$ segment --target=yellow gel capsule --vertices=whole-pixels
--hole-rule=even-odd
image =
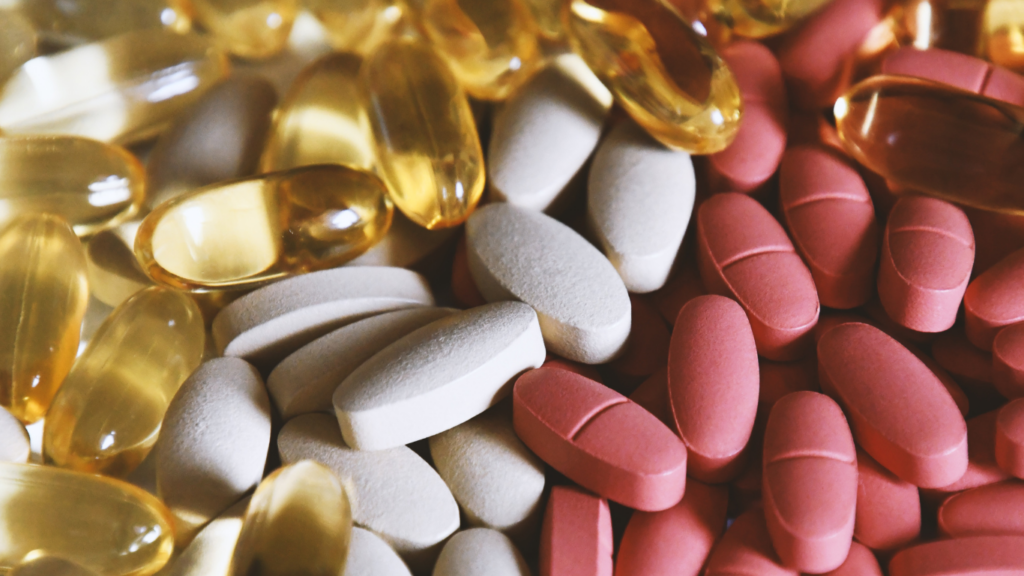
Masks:
[[[72,225],[76,233],[83,236],[117,225],[137,212],[143,201],[145,176],[143,167],[133,155],[123,148],[84,138],[64,136],[0,136],[0,225],[18,216],[46,212],[60,215]]]
[[[45,466],[22,464],[0,463],[0,525],[4,535],[0,542],[0,572],[4,573],[18,565],[44,555],[61,557],[103,576],[148,576],[157,572],[170,559],[174,540],[171,514],[158,499],[141,489],[122,481]]]
[[[527,5],[530,9],[538,25],[541,35],[547,40],[552,42],[562,40],[565,34],[561,19],[561,12],[562,2],[558,0],[525,0]]]
[[[465,221],[473,211],[483,191],[485,170],[483,156],[474,118],[465,94],[443,60],[425,43],[397,39],[384,45],[364,63],[362,74],[369,100],[369,113],[376,146],[378,167],[398,208],[412,221],[429,229],[455,226]]]
[[[334,474],[323,466],[308,459],[279,469],[264,479],[257,488],[249,504],[232,560],[230,572],[231,576],[336,576],[343,573],[351,539],[352,519],[348,498],[342,484]]]
[[[146,217],[136,236],[135,253],[147,274],[159,283],[187,290],[201,291],[230,288],[249,288],[281,277],[340,265],[363,253],[385,235],[390,225],[392,208],[383,182],[373,174],[338,165],[316,165],[202,188],[163,203]]]
[[[1024,71],[1024,0],[989,0],[985,6],[982,16],[980,33],[981,51],[983,56],[995,64],[1009,68],[1019,73]]]
[[[25,560],[16,566],[7,576],[98,576],[96,573],[68,560],[56,556],[45,555],[29,560]],[[29,556],[34,556],[30,552]]]
[[[191,0],[197,20],[216,37],[219,44],[227,50],[236,55],[247,58],[265,58],[275,55],[285,48],[298,11],[299,4],[298,0]]]
[[[697,154],[708,154],[720,151],[729,145],[735,137],[742,113],[741,97],[735,80],[729,68],[704,37],[699,35],[675,12],[659,0],[572,0],[565,8],[568,34],[573,48],[610,89],[617,101],[637,123],[665,145]]]
[[[84,251],[79,240],[67,223],[58,216],[38,214],[23,217],[6,228],[0,238],[0,327],[0,403],[25,424],[34,422],[43,417],[59,387],[70,370],[78,351],[80,330],[89,298]]]
[[[116,307],[140,290],[152,285],[152,281],[148,278],[135,257],[132,246],[117,230],[106,230],[95,235],[89,240],[86,250],[86,259],[90,293],[98,300],[109,306]]]
[[[0,10],[0,84],[4,81],[22,64],[37,55],[37,37],[35,29],[29,21],[16,10]]]
[[[160,287],[150,287],[138,293],[116,308],[99,328],[61,386],[46,415],[43,439],[43,454],[46,461],[75,470],[124,477],[144,459],[156,440],[167,407],[179,387],[199,364],[203,354],[205,334],[201,312],[187,294]]]
[[[154,136],[164,129],[173,117],[197,100],[203,92],[228,73],[228,64],[224,54],[215,48],[207,38],[193,34],[181,35],[166,31],[155,30],[132,32],[56,54],[34,58],[21,66],[0,90],[0,130],[8,134],[29,133],[56,133],[83,136],[107,142],[130,143]]]
[[[778,34],[787,30],[830,3],[832,0],[712,0],[708,4],[707,10],[713,18],[729,28],[737,35],[752,38],[762,38]]]
[[[296,79],[278,111],[260,162],[261,172],[269,172],[316,164],[341,164],[365,170],[372,170],[375,163],[371,129],[360,91],[359,74],[362,59],[355,54],[335,53],[326,56],[309,65]]]
[[[369,54],[385,41],[409,18],[408,11],[401,1],[391,0],[305,0],[305,5],[319,20],[327,33],[327,40],[336,51],[351,52],[363,55]]]
[[[165,29],[178,33],[188,33],[192,26],[188,0],[21,0],[22,9],[35,24],[41,34],[47,41],[58,44],[76,44],[101,40],[124,33],[139,30],[154,30]]]

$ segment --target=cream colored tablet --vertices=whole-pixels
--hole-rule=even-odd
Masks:
[[[591,364],[604,363],[615,357],[623,348],[630,331],[631,307],[624,283],[605,256],[570,228],[546,215],[507,204],[491,204],[476,211],[467,223],[467,253],[470,272],[482,295],[487,301],[519,300],[532,306],[537,312],[545,342],[552,352],[569,359]]]
[[[335,391],[333,403],[345,443],[359,450],[379,450],[403,445],[434,435],[464,422],[486,410],[510,392],[513,378],[527,369],[539,367],[545,359],[545,348],[536,314],[529,306],[516,302],[500,302],[462,311],[436,321],[410,333],[377,353],[349,375]]]
[[[344,576],[411,576],[409,569],[401,559],[387,543],[372,532],[358,527],[353,527],[346,564]]]
[[[688,153],[666,149],[633,122],[626,120],[617,125],[600,146],[590,169],[588,181],[588,222],[603,250],[631,292],[645,293],[661,288],[667,279],[686,230],[694,204],[695,180],[693,165]]]
[[[484,528],[474,528],[457,533],[447,543],[441,553],[433,572],[433,576],[530,576],[530,571],[521,555],[509,538],[500,532]]]
[[[250,497],[246,497],[233,505],[203,528],[177,558],[172,560],[157,576],[229,576],[229,570],[235,546],[240,534]]]
[[[428,568],[436,557],[442,542],[458,528],[460,523],[458,507],[448,488],[430,465],[405,445],[382,451],[357,451],[346,446],[339,432],[336,419],[326,414],[307,414],[291,419],[282,429],[276,442],[284,465],[308,458],[327,466],[341,479],[349,497],[354,523],[379,535],[414,569]]]
[[[419,307],[392,311],[358,321],[338,329],[307,344],[284,359],[269,375],[267,385],[276,406],[285,420],[304,413],[333,411],[332,396],[336,388],[349,374],[370,357],[385,347],[408,333],[455,311],[447,308]]]
[[[22,423],[4,408],[0,407],[0,462],[27,463],[30,457],[31,451],[29,434]]]
[[[392,224],[383,238],[364,253],[344,266],[384,266],[407,267],[413,265],[431,254],[457,233],[458,228],[445,228],[434,230],[428,230],[414,223],[396,209],[393,214]]]

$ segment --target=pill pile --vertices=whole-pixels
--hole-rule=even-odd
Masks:
[[[0,25],[0,573],[15,576],[917,576],[1024,575],[1024,27],[1023,0],[1,0]]]

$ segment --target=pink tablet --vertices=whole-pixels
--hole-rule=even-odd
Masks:
[[[766,524],[764,510],[759,507],[753,507],[736,518],[714,548],[708,560],[705,576],[799,576],[799,570],[783,566],[773,547]]]
[[[919,492],[917,487],[900,479],[884,468],[860,449],[857,456],[858,478],[857,512],[854,535],[857,540],[872,549],[885,551],[894,550],[907,545],[920,535],[922,518]]]
[[[942,499],[949,494],[982,486],[1002,481],[1010,477],[997,464],[995,454],[996,422],[999,412],[995,410],[967,420],[968,448],[968,466],[966,472],[956,481],[946,486],[921,491],[923,495],[929,496],[934,500]]]
[[[633,401],[654,415],[673,431],[676,427],[668,395],[668,389],[667,368],[663,368],[643,381],[628,398]]]
[[[919,50],[912,47],[904,47],[888,56],[882,63],[882,74],[913,76],[947,84],[972,92],[1008,102],[1020,106],[1024,106],[1024,78],[1009,70],[991,64],[979,58],[953,51],[934,48],[926,50]]]
[[[995,457],[1000,468],[1005,472],[1017,478],[1024,479],[1024,399],[1016,399],[999,410],[996,426],[995,441]]]
[[[846,560],[840,567],[827,573],[826,576],[882,576],[883,573],[879,564],[873,553],[865,546],[857,542],[853,542]]]
[[[1006,481],[979,487],[952,495],[939,508],[937,516],[939,532],[944,536],[957,538],[966,536],[997,535],[1003,534],[1024,536],[1024,482],[1017,480]]]
[[[1014,252],[973,280],[969,285],[964,296],[965,322],[966,335],[974,345],[984,350],[991,350],[996,333],[1003,327],[1024,321],[1024,298],[1020,298],[1020,288],[1024,283],[1024,248]]]
[[[987,575],[992,576],[1015,575],[1024,573],[1024,536],[978,536],[938,541],[916,545],[900,552],[893,557],[889,565],[889,576],[978,576]]]
[[[551,491],[546,508],[541,531],[539,558],[539,571],[541,576],[613,576],[613,538],[611,520],[608,504],[605,500],[575,487],[555,486]]]
[[[999,331],[993,341],[992,354],[992,382],[996,389],[1004,396],[1008,398],[1015,398],[1024,397],[1024,323],[1006,327]]]

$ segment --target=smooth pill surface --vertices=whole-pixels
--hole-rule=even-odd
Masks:
[[[889,575],[894,576],[930,576],[959,575],[1018,574],[1024,571],[1024,536],[978,536],[937,541],[910,547],[896,554],[889,563]]]
[[[344,576],[411,576],[409,569],[401,559],[387,543],[372,532],[358,527],[353,527]]]
[[[1024,325],[1019,324],[1009,326],[999,331],[993,341],[992,348],[992,378],[994,387],[1004,396],[1011,399],[1020,397],[1024,397]]]
[[[570,486],[554,486],[549,496],[540,538],[539,571],[540,576],[613,576],[613,539],[611,517],[607,501],[583,490]]]
[[[1019,512],[1024,506],[1024,484],[1018,481],[1010,480],[976,488],[955,494],[944,501],[938,511],[937,519],[940,532],[943,536],[955,538],[970,536],[995,535],[1005,534],[1012,535],[1024,535],[1024,517]]]
[[[754,507],[742,514],[733,521],[710,555],[705,572],[706,576],[796,576],[800,574],[798,570],[786,567],[781,562],[773,547],[766,524],[763,509]]]
[[[89,291],[92,297],[109,306],[116,307],[140,290],[153,285],[152,280],[145,274],[134,255],[131,245],[125,237],[129,235],[132,223],[127,223],[122,227],[102,231],[90,238],[86,247],[86,260],[88,276]]]
[[[473,528],[455,534],[445,545],[432,572],[433,576],[476,576],[480,574],[499,576],[530,576],[530,569],[520,553],[510,539],[499,531],[485,528]]]
[[[1024,399],[1016,399],[999,410],[996,426],[995,441],[995,457],[1000,469],[1018,478],[1024,479]]]
[[[23,424],[6,409],[0,409],[0,462],[24,463],[28,462],[31,452],[30,440],[29,435]]]
[[[123,33],[138,30],[157,30],[162,28],[179,33],[189,32],[192,24],[189,7],[181,0],[34,0],[22,4],[22,9],[46,40],[61,44],[74,44],[103,39]]]
[[[973,280],[969,285],[964,295],[965,331],[970,342],[983,350],[991,350],[996,333],[1003,327],[1024,321],[1024,300],[1019,298],[1019,289],[1024,278],[1024,248],[1010,254]]]
[[[250,498],[246,496],[203,527],[188,546],[161,571],[159,576],[228,576],[233,552],[239,536]]]
[[[285,47],[300,4],[298,0],[190,0],[192,10],[196,18],[216,40],[219,45],[236,55],[248,58],[266,58],[282,51]]]
[[[858,483],[854,536],[857,541],[874,550],[895,550],[908,544],[920,535],[922,522],[921,505],[917,487],[896,477],[863,451],[859,451],[857,455]]]

